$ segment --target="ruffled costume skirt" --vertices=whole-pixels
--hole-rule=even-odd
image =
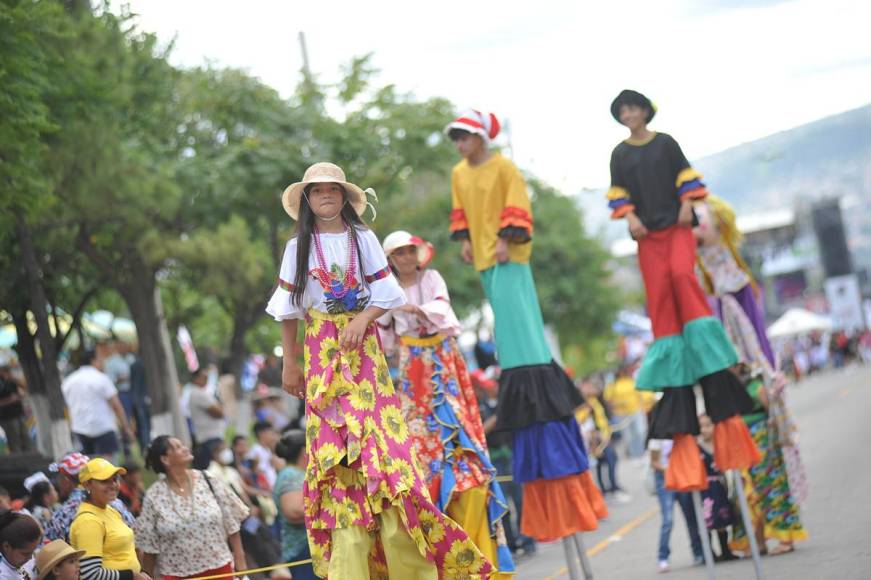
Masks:
[[[705,404],[705,411],[715,424],[715,462],[722,471],[747,468],[759,461],[760,455],[740,415],[752,409],[753,403],[742,383],[730,369],[738,362],[738,356],[720,321],[715,318],[695,273],[696,242],[691,228],[676,225],[663,230],[651,232],[639,241],[638,258],[647,296],[647,304],[655,339],[645,356],[636,381],[637,388],[664,392],[653,411],[650,432],[652,438],[674,438],[674,444],[665,481],[667,488],[679,491],[703,490],[707,488],[707,477],[695,436],[699,433],[698,414],[694,385],[700,384]]]
[[[368,326],[360,348],[351,352],[340,351],[338,337],[353,316],[346,314],[329,315],[312,309],[306,318],[304,359],[306,379],[306,451],[308,459],[304,489],[305,519],[315,572],[324,579],[332,572],[334,578],[389,578],[412,574],[421,578],[444,578],[488,578],[493,567],[457,523],[443,514],[432,500],[412,449],[412,438],[401,409],[398,396],[392,383],[375,325]],[[407,566],[409,561],[417,561],[416,568]],[[368,565],[368,570],[360,569],[360,562]]]
[[[513,431],[513,476],[516,483],[523,484],[524,493],[520,532],[541,541],[553,541],[576,533],[597,529],[599,520],[607,516],[607,509],[601,493],[592,480],[586,452],[573,411],[584,402],[578,390],[562,368],[554,360],[545,338],[542,316],[530,265],[510,262],[491,267],[481,273],[483,286],[495,315],[495,338],[501,370],[497,429]]]
[[[482,552],[499,569],[494,578],[510,578],[514,571],[514,566],[502,526],[502,518],[508,514],[508,504],[500,485],[495,481],[496,472],[489,458],[484,430],[476,396],[462,356],[454,338],[436,335],[428,338],[400,337],[400,374],[397,382],[402,410],[419,461],[431,495],[438,507],[461,525]]]

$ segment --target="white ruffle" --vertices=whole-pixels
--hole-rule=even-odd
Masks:
[[[313,308],[323,312],[328,312],[322,287],[314,276],[308,275],[301,306],[297,307],[292,302],[292,294],[279,283],[267,305],[266,310],[276,321],[303,318],[308,309]],[[358,271],[357,278],[362,284],[363,288],[362,294],[370,299],[367,305],[389,310],[405,303],[405,295],[392,273],[380,279],[367,284]],[[387,268],[387,261],[380,244],[372,231],[368,229],[358,229],[359,249],[363,264],[364,276],[371,276]],[[338,234],[321,234],[320,239],[324,257],[328,267],[337,264],[345,269],[348,254],[347,233]],[[297,270],[296,263],[297,241],[294,237],[286,245],[279,273],[279,280],[293,285]],[[318,266],[313,243],[308,264],[310,272]]]

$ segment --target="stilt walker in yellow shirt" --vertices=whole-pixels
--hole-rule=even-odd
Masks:
[[[458,117],[445,128],[463,159],[454,168],[452,174],[452,210],[450,227],[452,238],[462,243],[462,257],[480,272],[482,284],[495,315],[495,337],[501,373],[497,429],[512,431],[514,435],[513,458],[513,478],[524,488],[521,533],[542,541],[565,539],[567,549],[580,543],[578,533],[595,529],[607,512],[604,501],[589,472],[586,452],[573,413],[583,400],[565,371],[554,360],[544,335],[543,321],[530,265],[533,231],[533,216],[524,178],[512,162],[488,147],[501,128],[495,115],[472,110]]]

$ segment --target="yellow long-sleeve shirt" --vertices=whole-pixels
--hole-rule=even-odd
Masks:
[[[627,416],[635,414],[642,409],[642,398],[640,392],[636,390],[635,381],[629,377],[621,377],[605,387],[603,394],[604,399],[610,406],[613,413],[619,416]]]
[[[495,249],[500,230],[507,227],[525,229],[531,238],[532,232],[532,219],[531,206],[525,180],[513,162],[498,153],[492,153],[490,158],[482,164],[473,167],[464,159],[452,169],[452,231],[468,230],[473,249],[475,270],[482,271],[496,265]],[[528,263],[531,255],[531,243],[509,243],[509,258],[511,262]]]

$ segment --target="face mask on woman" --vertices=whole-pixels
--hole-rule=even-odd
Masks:
[[[221,450],[218,458],[221,464],[225,465],[229,465],[233,464],[234,459],[234,455],[232,450],[228,448],[225,448]]]

